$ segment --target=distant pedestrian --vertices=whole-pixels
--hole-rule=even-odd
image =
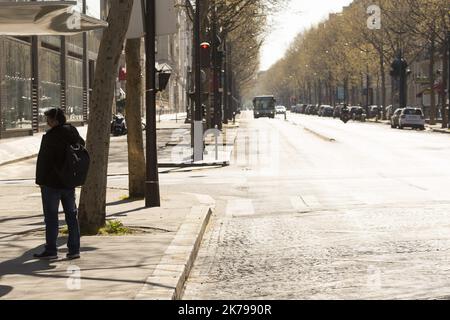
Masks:
[[[41,192],[45,224],[46,226],[46,243],[44,252],[34,255],[35,258],[51,260],[58,258],[57,251],[57,239],[59,232],[59,220],[58,215],[60,202],[61,202],[65,213],[65,219],[67,224],[69,235],[67,244],[68,248],[67,259],[74,259],[80,258],[80,231],[78,219],[78,212],[75,197],[75,188],[67,188],[64,179],[58,171],[64,164],[68,146],[78,144],[84,146],[85,142],[80,136],[76,128],[70,124],[66,124],[66,118],[62,109],[55,108],[45,112],[47,123],[50,128],[43,137],[38,157],[36,169],[36,184],[41,187]]]

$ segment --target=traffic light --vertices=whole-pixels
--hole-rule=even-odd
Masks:
[[[390,73],[391,77],[404,77],[406,74],[408,65],[406,61],[403,57],[399,56],[392,62],[391,67]]]
[[[204,42],[200,44],[200,52],[199,56],[200,60],[200,64],[201,68],[209,68],[211,64],[211,48],[209,43],[208,42]]]
[[[171,74],[170,72],[159,72],[157,73],[158,77],[157,79],[158,83],[157,85],[158,91],[162,91],[166,89],[168,82],[170,78]]]
[[[400,77],[401,71],[401,60],[398,58],[396,58],[391,65],[390,74],[391,77]]]

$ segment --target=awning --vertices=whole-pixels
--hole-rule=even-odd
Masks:
[[[444,83],[440,82],[433,85],[433,89],[434,93],[436,94],[440,94],[444,93],[444,89],[443,84]],[[432,91],[432,89],[429,87],[428,87],[419,92],[416,96],[417,97],[421,97],[424,95],[430,95]]]
[[[37,2],[0,2],[0,35],[19,36],[42,35],[71,35],[103,28],[108,26],[107,22],[88,16],[77,11],[76,1],[41,1]]]

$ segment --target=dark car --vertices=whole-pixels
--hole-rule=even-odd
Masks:
[[[364,122],[366,119],[366,114],[364,108],[363,108],[359,106],[352,106],[348,109],[350,109],[350,112],[349,112],[351,119],[353,119],[355,121],[360,121]]]
[[[380,107],[376,105],[371,105],[373,106],[369,106],[368,118],[374,118],[381,115],[382,107]]]
[[[297,111],[298,109],[298,113],[304,114],[307,106],[306,104],[301,104],[303,105],[299,105]]]
[[[328,105],[322,105],[320,108],[319,112],[319,116],[324,117],[331,117],[333,116],[333,112],[334,110],[332,106]]]
[[[320,105],[317,113],[317,114],[320,118],[322,114],[322,111],[324,107],[323,105]]]
[[[336,105],[336,106],[333,111],[333,118],[339,118],[341,115],[341,111],[344,106],[344,104],[340,104]]]
[[[314,105],[311,107],[310,114],[313,115],[318,115],[319,110],[320,106],[321,105],[316,104],[318,105]]]

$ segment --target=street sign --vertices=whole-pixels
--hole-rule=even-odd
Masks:
[[[156,18],[156,36],[161,36],[176,33],[177,29],[176,22],[177,22],[175,0],[155,0]],[[144,11],[145,11],[145,0],[136,0],[133,4],[133,8],[128,31],[126,36],[128,39],[144,37],[145,33],[144,23],[145,19]]]

